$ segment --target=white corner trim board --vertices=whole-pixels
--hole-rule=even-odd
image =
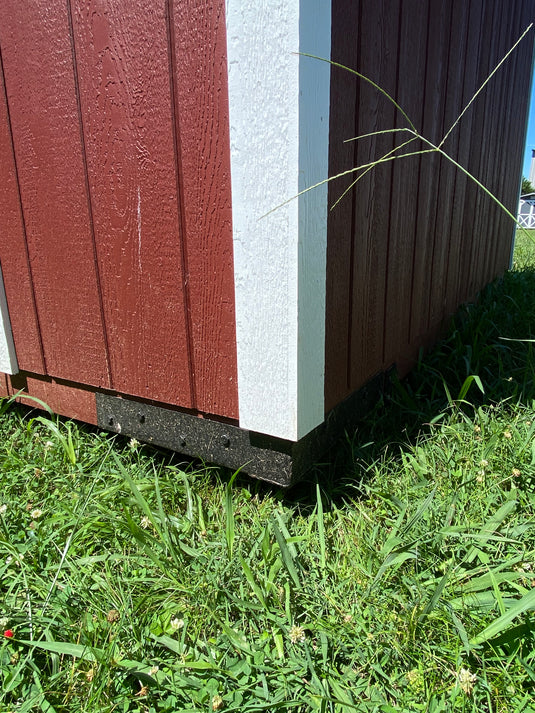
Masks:
[[[300,191],[328,178],[328,164],[330,65],[297,53],[307,53],[330,59],[331,0],[226,0],[226,14],[229,99],[232,201],[238,370],[239,415],[240,427],[296,441],[324,420],[325,283],[327,228],[327,184],[295,198]]]
[[[2,274],[0,268],[0,372],[6,373],[12,375],[18,373],[18,368],[10,321]]]

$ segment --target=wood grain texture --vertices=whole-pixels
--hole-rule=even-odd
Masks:
[[[4,373],[0,373],[0,398],[6,398],[10,396],[9,382],[10,376]]]
[[[11,325],[19,367],[41,373],[45,370],[27,248],[24,223],[17,176],[10,125],[3,78],[3,67],[0,58],[0,242],[0,261]]]
[[[202,411],[238,418],[238,405],[231,197],[227,58],[224,1],[184,0],[172,4],[173,64],[171,68],[175,103],[175,122],[179,141],[187,274],[190,317],[190,335],[194,368],[196,407]]]
[[[415,238],[415,253],[412,290],[409,340],[412,345],[425,343],[429,330],[429,309],[432,284],[432,271],[434,255],[437,249],[437,222],[441,203],[440,194],[441,169],[445,163],[436,153],[422,156],[417,206],[418,217]],[[452,10],[451,3],[444,3],[439,0],[429,0],[429,20],[427,32],[427,47],[426,70],[423,99],[424,109],[422,132],[425,137],[434,142],[439,142],[444,134],[444,120],[450,36],[450,28],[452,20]]]
[[[325,386],[328,406],[362,385],[370,374],[395,362],[403,373],[417,354],[417,350],[438,335],[445,319],[464,301],[473,298],[484,285],[507,268],[512,232],[507,218],[480,189],[445,158],[423,155],[419,163],[397,162],[391,175],[382,174],[388,191],[366,179],[358,185],[353,214],[344,216],[346,223],[352,219],[356,229],[350,239],[340,229],[332,239],[329,231],[328,262],[331,305],[340,311],[331,330],[341,354],[349,353],[350,372],[345,393],[342,378],[331,375]],[[398,25],[397,5],[361,4],[358,19],[359,42],[356,67],[393,93],[413,117],[423,109],[419,130],[432,141],[438,142],[495,66],[535,16],[534,0],[490,1],[430,0],[416,3],[403,2]],[[444,144],[444,150],[497,194],[511,211],[515,212],[533,54],[533,34],[480,94]],[[356,133],[381,128],[372,102],[360,88],[355,105]],[[389,42],[383,28],[388,21],[399,29],[400,53],[381,74],[381,52],[373,56],[373,42],[379,37],[383,48],[395,46],[396,38]],[[356,164],[379,154],[371,139],[358,145]],[[387,287],[383,322],[373,307],[380,299],[380,284]],[[384,355],[377,354],[378,332],[384,327]],[[337,119],[340,125],[351,125],[348,107]],[[344,312],[342,294],[348,286],[352,298]],[[351,323],[346,344],[340,343],[347,320]],[[340,358],[332,355],[330,364],[341,371]],[[341,264],[352,254],[351,270]],[[336,138],[339,127],[333,122],[330,133]]]
[[[418,218],[418,198],[420,190],[421,164],[429,160],[428,156],[397,159],[392,165],[392,176],[390,210],[390,221],[384,327],[385,338],[383,359],[385,364],[402,362],[409,348],[412,289],[414,282],[414,267]],[[420,132],[423,128],[425,99],[422,103],[422,88],[425,84],[427,49],[428,8],[419,0],[412,0],[404,4],[400,19],[400,36],[399,59],[397,69],[398,82],[396,99]],[[415,141],[402,150],[401,154],[425,148],[420,141]],[[398,111],[395,124],[396,128],[408,127],[407,121]],[[396,134],[396,146],[410,138],[406,134]]]
[[[325,256],[326,252],[327,194],[326,185],[292,201],[301,188],[312,186],[327,176],[328,152],[329,66],[295,54],[300,49],[320,57],[330,57],[331,24],[329,4],[318,0],[306,4],[277,0],[266,4],[250,0],[228,0],[227,16],[234,248],[240,423],[245,428],[295,440],[322,422],[324,417]]]
[[[498,123],[496,139],[498,145],[506,147],[511,158],[499,173],[498,197],[515,217],[518,209],[519,182],[520,178],[516,169],[518,162],[522,162],[525,140],[525,131],[505,120]],[[502,94],[501,112],[507,106],[507,111],[523,115],[523,98],[530,93],[529,75],[521,70],[529,61],[532,51],[528,42],[522,42],[517,51],[507,61],[507,71],[510,77],[518,77],[516,82],[511,81],[503,82],[504,90]],[[514,222],[498,208],[496,239],[495,238],[491,265],[494,276],[501,275],[509,265],[515,228]],[[525,10],[523,0],[515,0],[515,11],[511,16],[508,37],[516,37],[520,35],[532,18]],[[505,239],[508,234],[509,240]]]
[[[487,276],[489,280],[494,278],[495,274],[492,262],[495,242],[498,236],[497,228],[499,224],[498,206],[479,190],[476,212],[477,232],[479,239],[475,244],[476,249],[470,283],[470,293],[476,295]],[[485,90],[484,101],[485,120],[482,147],[496,147],[495,152],[502,150],[498,142],[498,127],[501,122],[502,96],[505,89],[505,75],[495,75],[490,81]],[[510,25],[508,21],[509,11],[514,10],[514,0],[507,8],[503,3],[495,5],[492,17],[489,72],[493,70],[497,63],[504,55],[510,46],[508,41],[511,37]],[[483,150],[481,154],[479,173],[482,182],[493,194],[499,197],[500,171],[496,171],[496,154],[491,150]]]
[[[431,276],[429,296],[428,325],[431,330],[441,324],[445,316],[447,297],[447,285],[449,256],[452,246],[452,222],[454,214],[454,201],[456,181],[459,177],[459,170],[445,158],[440,161],[440,174],[438,186],[438,196],[435,225],[435,241],[432,262],[430,266]],[[442,124],[442,132],[444,136],[457,120],[463,109],[463,81],[467,60],[467,32],[469,3],[454,0],[451,4],[451,16],[447,43],[448,49],[446,77],[443,85],[444,101]],[[459,128],[455,128],[449,135],[442,148],[452,159],[457,160],[460,137]]]
[[[389,248],[391,187],[393,167],[389,162],[373,169],[360,180],[354,193],[355,206],[354,243],[352,270],[352,287],[349,379],[351,386],[364,382],[383,367],[386,274]],[[364,0],[362,4],[361,20],[362,32],[358,70],[394,97],[397,92],[397,73],[399,38],[399,2]],[[358,135],[390,129],[395,126],[397,112],[392,103],[367,82],[360,81],[358,104]],[[357,165],[365,165],[387,154],[394,147],[394,139],[390,133],[359,140],[356,159]]]
[[[73,19],[96,240],[111,361],[113,386],[117,391],[228,416],[237,415],[237,399],[232,279],[232,250],[228,164],[228,124],[225,113],[224,58],[224,27],[220,9],[196,8],[190,3],[181,3],[182,17],[177,18],[164,0],[138,2],[134,14],[124,0],[86,0],[77,4]]]
[[[466,229],[471,237],[467,244],[461,268],[463,289],[462,302],[472,300],[477,295],[480,271],[480,261],[484,255],[485,246],[488,239],[487,233],[489,201],[477,187],[471,186],[467,203],[466,219],[470,222]],[[479,95],[475,104],[475,117],[473,127],[472,144],[468,171],[485,185],[489,183],[489,176],[488,172],[490,128],[492,121],[489,111],[493,109],[494,93],[488,84]],[[496,18],[499,13],[498,3],[485,3],[482,19],[481,34],[486,41],[481,43],[478,64],[477,87],[479,88],[488,76],[493,66],[497,51]]]
[[[0,374],[0,396],[13,396],[20,393],[15,401],[30,407],[39,409],[40,407],[34,399],[38,399],[45,403],[54,413],[95,425],[97,424],[97,414],[94,388],[82,387],[78,384],[60,381],[44,376],[38,376],[21,372],[15,376],[11,377],[5,374]]]
[[[465,215],[468,195],[474,192],[472,181],[462,171],[457,171],[455,178],[455,189],[453,198],[450,243],[445,291],[446,302],[445,309],[446,316],[452,314],[460,302],[460,295],[463,288],[460,282],[463,252],[470,241],[470,233],[465,234]],[[470,3],[467,23],[466,50],[464,60],[464,70],[462,84],[462,106],[465,107],[472,98],[477,89],[479,47],[481,42],[485,41],[481,33],[481,27],[483,8],[483,0],[475,0]],[[468,168],[472,141],[472,136],[476,107],[471,106],[461,119],[455,130],[458,137],[456,160],[464,167]]]
[[[121,392],[194,407],[184,300],[185,279],[181,258],[181,235],[177,200],[166,18],[164,2],[139,2],[131,13],[123,2],[88,0],[73,8],[73,25],[96,244],[111,362],[112,386]]]
[[[7,0],[2,3],[0,19],[0,41],[27,241],[42,342],[47,373],[102,386],[109,386],[106,351],[91,233],[88,199],[86,190],[67,9],[64,2],[39,0],[29,3]]]
[[[334,208],[329,211],[328,226],[326,289],[325,389],[325,411],[327,412],[345,397],[350,386],[348,382],[348,367],[350,362],[349,343],[351,313],[347,306],[351,303],[353,240],[355,213],[353,192]],[[331,132],[329,147],[329,176],[336,176],[356,166],[357,142],[344,143],[357,135],[358,95],[359,80],[347,70],[332,66],[331,71],[330,120]],[[356,69],[358,65],[359,31],[359,2],[347,3],[335,1],[332,6],[332,60],[349,68]],[[330,207],[350,185],[355,176],[350,175],[333,181],[329,184],[328,203]],[[352,28],[353,32],[347,32],[347,26]]]

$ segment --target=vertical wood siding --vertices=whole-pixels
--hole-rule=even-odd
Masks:
[[[37,315],[26,236],[26,232],[20,198],[20,188],[17,176],[3,74],[3,64],[0,58],[0,230],[1,262],[5,289],[6,293],[15,297],[9,316],[19,365],[24,364],[24,368],[44,374],[44,360]]]
[[[235,345],[225,20],[223,0],[208,3],[197,0],[141,0],[133,7],[125,0],[39,0],[29,3],[6,0],[0,10],[0,47],[2,63],[0,102],[1,197],[0,254],[20,369],[233,418],[238,416]]]
[[[474,298],[479,290],[508,267],[514,224],[477,186],[446,159],[434,154],[391,161],[363,176],[349,196],[329,214],[327,256],[327,310],[325,403],[327,411],[379,371],[396,363],[402,372],[414,361],[420,349],[436,336],[441,325],[460,303]],[[437,143],[493,69],[535,16],[535,3],[531,0],[477,0],[467,3],[462,0],[406,0],[398,2],[333,0],[332,58],[368,76],[396,99],[422,134]],[[443,149],[493,191],[512,213],[516,211],[533,53],[532,32],[483,90],[445,142]],[[381,157],[404,140],[404,134],[374,136],[351,144],[342,144],[345,138],[408,125],[402,115],[367,83],[333,67],[331,74],[330,176]],[[331,206],[351,180],[332,183],[328,194]],[[403,151],[426,148],[415,141]]]

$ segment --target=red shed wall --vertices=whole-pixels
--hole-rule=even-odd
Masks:
[[[88,385],[231,418],[238,417],[233,276],[225,19],[223,0],[139,0],[134,6],[125,0],[34,0],[30,3],[5,0],[0,7],[0,182],[0,256],[19,367],[23,372]]]
[[[446,317],[508,267],[514,223],[470,180],[443,157],[436,154],[407,158],[387,163],[366,174],[347,197],[329,214],[327,262],[326,374],[325,393],[327,411],[377,373],[396,362],[402,373],[434,335]],[[422,135],[438,143],[491,71],[535,17],[534,0],[424,0],[333,0],[332,27],[332,59],[365,74],[398,101]],[[481,93],[443,145],[444,150],[488,187],[512,212],[516,212],[528,106],[534,35],[532,31]],[[344,144],[346,138],[409,125],[393,105],[369,84],[338,68],[331,68],[330,176],[377,159],[408,138],[403,134],[384,134]],[[349,177],[330,183],[328,204],[332,205],[353,179]],[[406,151],[424,147],[416,141]]]

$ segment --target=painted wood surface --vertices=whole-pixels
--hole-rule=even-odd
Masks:
[[[396,160],[393,166],[376,169],[359,182],[350,198],[335,208],[341,215],[330,217],[327,256],[327,326],[325,400],[327,410],[380,371],[396,363],[402,374],[412,365],[421,347],[427,346],[460,303],[475,296],[483,286],[507,268],[514,226],[486,196],[445,158],[435,155]],[[535,3],[531,0],[462,2],[458,0],[392,3],[333,0],[333,59],[336,51],[357,70],[372,79],[400,103],[424,136],[439,142],[481,84],[535,16]],[[491,81],[446,140],[443,149],[486,184],[513,213],[516,209],[533,53],[533,32]],[[353,89],[332,70],[330,173],[382,157],[395,143],[388,133],[361,140],[353,156],[339,145],[355,122],[355,135],[404,126],[398,112],[376,95],[377,91],[359,79]],[[349,302],[344,310],[344,294]]]
[[[14,233],[6,221],[18,222],[18,241],[2,244],[2,264],[8,261],[11,281],[15,264],[26,268],[18,273],[22,288],[5,278],[16,344],[21,342],[22,369],[232,418],[238,418],[234,317],[224,2],[159,0],[136,3],[135,13],[124,0],[40,0],[32,4],[5,2],[0,10],[0,39],[8,104],[0,118],[0,138],[15,159],[0,170],[11,175],[10,211],[0,227]],[[21,314],[35,324],[25,343]]]
[[[350,334],[351,310],[347,308],[351,300],[354,241],[346,238],[355,233],[355,210],[354,201],[342,200],[335,209],[329,209],[328,225],[326,292],[328,299],[328,318],[325,326],[326,332],[325,409],[329,412],[347,392],[351,383],[349,371],[350,365]],[[350,171],[357,165],[358,142],[345,142],[358,135],[358,85],[354,75],[342,68],[333,66],[331,70],[330,103],[330,125],[335,128],[334,136],[332,128],[329,144],[329,176],[335,176]],[[358,3],[332,3],[332,60],[344,67],[356,67],[358,63],[359,38],[361,34]],[[328,205],[332,207],[337,200],[350,186],[355,176],[351,174],[329,182]],[[346,26],[353,28],[353,32],[346,32]]]
[[[18,371],[18,366],[9,317],[9,314],[2,275],[0,270],[0,371],[9,374],[16,374]]]
[[[328,56],[340,62],[363,72],[395,97],[426,136],[437,142],[491,70],[535,15],[534,0],[447,0],[332,0],[332,29],[328,2],[252,2],[225,0],[140,0],[133,11],[127,0],[4,0],[0,7],[0,181],[0,258],[17,359],[28,384],[57,400],[58,409],[75,409],[59,387],[78,383],[85,394],[100,388],[241,421],[243,427],[295,440],[319,423],[326,411],[394,361],[404,370],[454,309],[507,267],[511,230],[507,220],[469,180],[438,155],[398,159],[366,173],[327,219],[327,196],[331,205],[353,180],[347,176],[265,215],[302,189],[333,174],[382,157],[402,142],[402,134],[377,134],[344,145],[345,138],[405,126],[396,107],[369,84],[340,70],[294,54],[297,50]],[[483,92],[443,146],[515,211],[534,37],[529,37]]]
[[[384,308],[384,345],[382,358],[384,363],[401,363],[410,342],[411,310],[412,291],[415,280],[414,274],[415,262],[420,256],[416,254],[416,237],[421,218],[418,212],[418,199],[421,176],[426,157],[410,156],[393,161],[389,197],[390,237],[387,249],[386,278],[386,290]],[[433,9],[424,7],[419,0],[404,2],[398,19],[400,28],[397,67],[397,86],[393,93],[396,99],[418,131],[422,132],[427,104],[426,97],[422,102],[422,89],[426,84],[427,54],[428,50],[427,31]],[[413,141],[400,151],[400,156],[424,148],[420,141]],[[409,126],[406,118],[396,111],[393,126],[398,130]],[[397,147],[411,138],[407,133],[397,133],[395,139]],[[444,18],[438,12],[437,22]],[[402,231],[397,231],[397,226],[404,226]]]
[[[47,373],[101,386],[110,386],[101,304],[94,259],[84,161],[80,137],[80,128],[68,17],[65,3],[38,0],[29,4],[8,0],[1,5],[0,38],[6,88],[31,270]],[[19,310],[10,308],[15,295],[8,291],[7,296],[11,313]],[[15,331],[15,344],[19,340]]]
[[[9,376],[4,374],[0,376],[0,397],[15,397],[17,402],[33,408],[39,408],[36,401],[38,399],[48,405],[54,413],[95,425],[97,425],[97,416],[95,395],[96,387],[82,387],[77,383],[73,383],[44,376],[38,376],[21,372],[14,376]]]
[[[11,129],[5,93],[3,74],[3,64],[0,57],[0,209],[0,250],[4,287],[13,298],[9,327],[10,331],[18,336],[15,346],[18,364],[23,368],[43,373],[44,363],[33,289],[30,273],[30,265],[25,234],[25,229],[21,207],[19,187],[14,156]]]
[[[328,3],[279,0],[268,2],[228,0],[227,21],[231,154],[240,426],[287,439],[298,439],[324,420],[325,253],[326,247],[327,191],[325,186],[295,200],[300,190],[327,178],[329,65],[295,54],[301,52],[330,57],[330,9]]]

